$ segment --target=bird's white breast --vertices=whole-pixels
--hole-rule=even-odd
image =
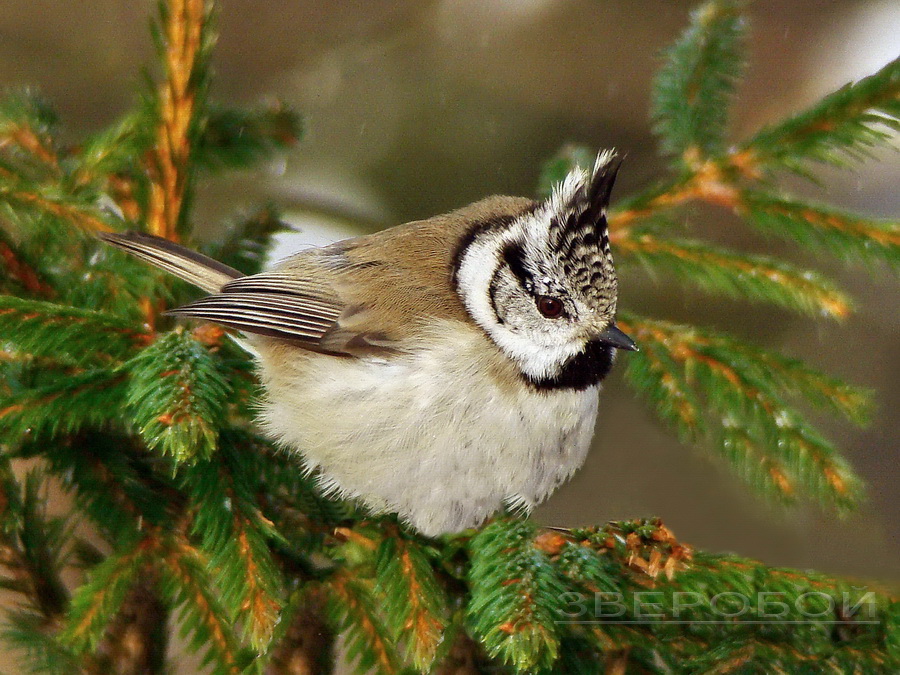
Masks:
[[[261,377],[269,393],[261,419],[270,433],[293,450],[299,451],[307,468],[319,471],[324,488],[359,500],[376,512],[394,512],[428,536],[478,525],[504,503],[530,510],[582,465],[589,446],[597,410],[597,389],[540,391],[519,380],[496,376],[497,351],[486,348],[485,338],[477,329],[449,322],[406,354],[381,359],[332,357],[291,349],[292,359],[270,349],[261,349]]]

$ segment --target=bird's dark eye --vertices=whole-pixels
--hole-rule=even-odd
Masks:
[[[538,311],[546,318],[557,318],[562,315],[564,307],[562,302],[559,298],[543,295],[537,297],[536,302]]]

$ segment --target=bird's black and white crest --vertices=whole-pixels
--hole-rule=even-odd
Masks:
[[[548,231],[548,249],[555,253],[572,289],[584,297],[586,301],[596,309],[606,309],[610,302],[616,303],[617,280],[610,248],[607,221],[607,211],[612,190],[621,161],[611,150],[599,154],[591,173],[576,167],[555,190],[548,202],[550,217]]]
[[[602,346],[603,354],[611,353],[607,346],[620,347],[629,343],[613,338],[617,298],[617,278],[610,250],[606,214],[619,163],[613,151],[601,152],[591,170],[575,167],[548,198],[499,226],[479,230],[460,258],[456,276],[458,290],[471,316],[509,356],[519,364],[523,373],[530,381],[556,381],[562,374],[582,362],[594,343]],[[546,310],[548,300],[554,310],[549,314]]]

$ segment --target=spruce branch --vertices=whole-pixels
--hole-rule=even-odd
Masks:
[[[2,586],[20,594],[24,601],[24,609],[41,618],[45,625],[51,625],[60,619],[69,601],[69,594],[60,574],[65,558],[64,543],[68,526],[65,519],[48,516],[46,509],[46,474],[39,469],[28,471],[22,485],[15,479],[7,457],[0,455],[0,479],[2,483],[2,498],[4,505],[0,538],[0,563]]]
[[[213,664],[214,675],[237,675],[244,672],[253,655],[240,649],[227,610],[222,606],[213,590],[213,583],[210,577],[208,560],[184,538],[174,534],[167,539],[165,553],[160,570],[160,586],[169,604],[179,610],[182,635],[190,634],[189,647],[193,650],[204,654],[203,665]]]
[[[77,162],[75,171],[76,183],[89,183],[99,180],[104,183],[116,176],[133,174],[137,162],[142,154],[153,146],[153,118],[151,105],[144,103],[137,109],[126,113],[109,127],[90,135],[76,151]]]
[[[3,278],[3,291],[11,294],[35,297],[45,299],[52,298],[56,293],[54,289],[37,271],[38,267],[22,253],[7,234],[0,229],[0,261],[2,261],[2,269],[0,273]]]
[[[185,226],[184,207],[190,184],[193,144],[198,135],[206,92],[208,60],[213,43],[212,33],[209,27],[211,7],[205,0],[172,0],[166,5],[161,5],[162,25],[155,35],[166,74],[157,94],[158,125],[156,132],[155,152],[151,166],[153,178],[151,185],[146,219],[148,231],[154,235],[177,240]]]
[[[0,631],[0,636],[13,650],[22,653],[23,671],[37,675],[88,675],[92,671],[85,667],[84,659],[79,659],[63,646],[52,632],[48,631],[46,623],[41,616],[26,610],[8,612],[6,620]]]
[[[0,339],[21,354],[54,359],[62,363],[79,366],[124,360],[138,345],[147,343],[150,336],[136,329],[132,323],[107,313],[34,300],[26,300],[11,296],[0,296]]]
[[[447,627],[446,608],[449,600],[435,575],[430,562],[421,546],[398,534],[386,537],[379,546],[376,556],[376,577],[378,594],[384,598],[384,611],[396,642],[406,644],[407,655],[418,670],[427,672],[434,661]]]
[[[41,456],[48,462],[50,469],[66,489],[73,494],[78,510],[88,516],[100,532],[111,542],[129,541],[140,535],[141,528],[148,523],[157,527],[164,526],[172,515],[183,510],[184,498],[176,492],[169,479],[154,472],[150,452],[136,451],[133,440],[120,434],[91,431],[60,439],[51,444],[41,443],[22,443],[16,452],[19,457]]]
[[[860,498],[860,482],[836,449],[793,411],[785,396],[801,394],[811,402],[831,409],[858,423],[865,420],[867,401],[865,393],[816,372],[800,363],[745,345],[732,338],[690,327],[624,315],[621,323],[640,342],[643,351],[629,362],[628,382],[660,409],[663,419],[674,424],[684,437],[695,438],[701,433],[697,412],[706,412],[706,422],[712,426],[707,435],[736,471],[753,485],[788,500],[800,492],[845,509],[853,506]]]
[[[223,605],[230,611],[233,620],[241,622],[252,646],[262,652],[269,643],[283,607],[281,598],[284,582],[271,554],[268,541],[280,538],[272,524],[261,512],[255,498],[257,482],[248,470],[254,465],[242,460],[240,446],[228,437],[222,444],[214,460],[198,461],[185,471],[185,480],[191,500],[196,510],[191,530],[200,541],[200,548],[208,555]]]
[[[395,646],[390,639],[391,633],[378,610],[373,585],[369,580],[356,576],[346,569],[340,569],[327,579],[329,620],[337,633],[345,633],[347,656],[358,673],[376,672],[380,675],[390,675],[401,672],[400,660]]]
[[[93,196],[88,200],[76,202],[73,194],[65,192],[56,185],[44,185],[21,183],[17,181],[11,182],[0,174],[0,202],[16,209],[39,216],[48,216],[63,224],[73,227],[86,234],[94,234],[98,232],[111,231],[117,223],[117,219],[104,212],[93,200]]]
[[[214,170],[225,168],[246,168],[272,157],[275,153],[289,149],[299,141],[303,134],[302,120],[298,114],[279,102],[269,106],[250,110],[242,110],[211,104],[207,110],[207,118],[197,145],[195,161],[199,166]]]
[[[143,536],[126,543],[92,570],[88,581],[80,587],[73,597],[65,627],[60,637],[63,643],[77,654],[83,654],[95,649],[145,568],[161,550],[161,532],[152,529]]]
[[[868,659],[863,653],[866,646],[883,645],[884,629],[894,625],[896,601],[845,582],[819,574],[767,567],[758,562],[733,556],[698,553],[678,542],[669,530],[657,520],[610,523],[605,526],[544,533],[533,542],[574,586],[575,596],[564,619],[573,616],[581,620],[560,622],[566,633],[561,642],[570,652],[556,666],[563,672],[597,672],[588,669],[602,658],[608,666],[644,668],[651,672],[668,672],[699,660],[711,667],[717,662],[705,659],[714,647],[727,652],[736,642],[752,650],[740,663],[752,667],[768,667],[770,654],[790,672],[801,672],[819,656],[825,664],[852,664],[858,669],[864,662],[871,672],[887,672],[891,658],[883,651]],[[759,598],[761,592],[779,605],[750,607],[723,621],[720,614],[736,610],[725,602],[742,598]],[[616,593],[616,612],[610,615],[598,609],[593,600],[597,593]],[[650,613],[640,605],[648,595],[652,597]],[[680,603],[686,595],[696,600],[689,608]]]
[[[741,13],[742,2],[727,0],[710,0],[692,12],[690,28],[665,52],[665,63],[654,81],[652,115],[657,133],[660,137],[663,153],[680,157],[686,154],[706,156],[718,155],[724,150],[729,108],[736,84],[744,69],[743,45],[745,30],[745,20]]]
[[[489,655],[513,667],[519,672],[529,672],[550,667],[558,657],[560,640],[559,627],[556,621],[561,612],[565,588],[558,573],[551,565],[545,554],[532,545],[537,528],[529,522],[499,519],[476,534],[469,545],[472,557],[469,579],[471,597],[466,612],[470,633],[480,641]]]
[[[900,133],[900,57],[889,63],[876,73],[857,82],[849,84],[824,98],[810,108],[780,123],[768,126],[743,144],[741,152],[751,153],[754,163],[763,167],[782,167],[807,175],[803,162],[810,160],[843,166],[847,159],[859,161],[869,156],[871,149],[890,140],[892,134]]]
[[[847,318],[852,306],[848,297],[835,288],[832,282],[817,272],[801,269],[777,259],[764,256],[742,255],[701,241],[658,237],[650,233],[617,238],[617,252],[622,263],[640,262],[651,275],[661,270],[707,290],[733,297],[768,302],[815,316],[822,315],[837,319]]]
[[[760,190],[747,190],[742,193],[738,210],[753,225],[769,235],[792,240],[808,248],[825,250],[842,260],[857,260],[868,263],[886,262],[896,268],[900,266],[900,222],[870,219],[826,206],[770,193]]]
[[[178,463],[210,458],[216,448],[219,429],[223,423],[231,387],[215,356],[191,335],[180,330],[162,336],[132,359],[124,366],[131,375],[128,388],[127,400],[139,432],[149,447],[171,456]]]
[[[56,113],[48,102],[33,90],[23,89],[9,92],[0,103],[0,166],[11,160],[21,169],[24,161],[30,175],[37,176],[55,175],[60,173],[59,159],[54,138],[58,121]]]
[[[27,438],[46,439],[65,434],[73,434],[84,428],[103,428],[118,420],[119,410],[125,395],[124,377],[116,370],[94,369],[64,377],[58,374],[47,383],[28,388],[21,388],[0,397],[0,432],[4,437],[18,441]]]

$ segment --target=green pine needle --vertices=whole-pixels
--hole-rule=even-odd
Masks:
[[[133,324],[111,314],[41,301],[21,299],[13,296],[0,296],[0,341],[10,346],[19,354],[49,358],[65,364],[81,366],[125,359],[148,336],[135,328]]]
[[[665,63],[654,80],[652,113],[656,133],[660,136],[663,153],[681,158],[692,151],[705,158],[723,153],[730,105],[736,84],[744,69],[743,45],[746,23],[740,12],[743,3],[731,0],[711,0],[692,12],[690,28],[665,52]]]
[[[890,142],[891,136],[900,132],[900,58],[896,58],[876,73],[857,82],[849,84],[824,98],[810,108],[782,122],[766,127],[744,144],[743,149],[753,155],[755,160],[766,166],[779,166],[808,175],[804,162],[810,160],[843,166],[848,160],[859,161],[869,156],[872,149]]]
[[[378,547],[376,569],[377,591],[384,599],[384,610],[395,641],[406,644],[407,653],[415,667],[422,671],[429,671],[448,626],[447,608],[449,599],[438,581],[421,545],[399,535],[386,537]]]
[[[499,519],[474,536],[469,546],[472,556],[469,579],[471,597],[466,612],[470,633],[480,641],[489,655],[512,667],[519,673],[529,673],[551,666],[558,657],[560,641],[558,620],[563,616],[562,610],[566,601],[563,595],[565,588],[559,575],[545,555],[534,546],[535,525],[529,522]]]
[[[161,336],[124,366],[131,376],[128,389],[127,402],[139,432],[149,447],[171,456],[179,463],[208,458],[214,453],[217,444],[218,432],[223,423],[231,387],[216,357],[188,333],[178,330]]]
[[[637,236],[620,238],[616,245],[617,259],[623,263],[640,262],[650,274],[656,274],[658,270],[666,271],[685,281],[710,291],[733,297],[767,302],[815,316],[843,319],[849,315],[852,306],[849,298],[835,288],[832,282],[817,272],[800,269],[783,261],[765,256],[741,254],[714,246],[701,241],[658,237],[650,234],[642,234]]]

